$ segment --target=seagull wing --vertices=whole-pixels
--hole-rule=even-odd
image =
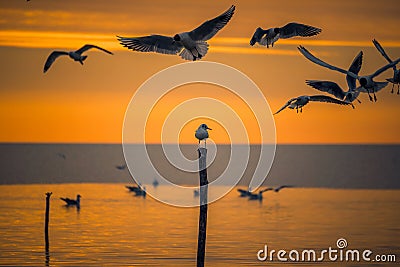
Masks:
[[[350,105],[354,106],[351,103],[337,99],[333,98],[329,96],[321,95],[313,95],[315,96],[310,96],[310,101],[322,102],[331,103],[342,105]]]
[[[384,66],[376,71],[376,72],[371,75],[372,78],[379,75],[380,74],[390,68],[395,67],[398,62],[400,62],[400,58],[398,58],[398,59]]]
[[[384,88],[388,85],[388,82],[375,82],[374,88],[373,92],[374,91],[375,93],[378,92]],[[365,93],[371,92],[371,90],[367,90],[363,87],[361,86],[357,88],[356,91],[360,92]]]
[[[260,42],[261,40],[261,39],[266,32],[266,31],[259,27],[259,28],[256,29],[250,41],[250,45],[254,45],[256,42]]]
[[[348,71],[357,75],[361,69],[363,58],[363,53],[361,50],[359,53],[354,59],[351,65],[350,66]],[[354,91],[356,88],[356,78],[353,77],[348,74],[346,75],[346,79],[349,89],[349,90]]]
[[[374,40],[372,41],[375,46],[377,49],[388,62],[391,63],[392,61],[386,53],[382,46],[380,44],[376,39],[372,39]]]
[[[281,189],[286,188],[290,188],[294,186],[291,185],[284,185],[280,186],[274,189],[275,192],[279,192]]]
[[[272,190],[274,189],[270,187],[265,189],[264,189],[259,192],[261,193]]]
[[[306,80],[306,84],[320,91],[329,93],[340,99],[344,99],[345,95],[345,93],[339,85],[334,82],[328,81],[308,80]]]
[[[295,36],[299,36],[306,37],[313,36],[319,34],[322,30],[318,28],[311,26],[303,24],[292,22],[293,23],[289,23],[284,26],[280,28],[280,32],[279,37],[283,39],[290,38]]]
[[[353,73],[337,67],[329,64],[319,59],[310,53],[307,49],[302,46],[299,46],[298,49],[305,57],[311,61],[316,64],[327,68],[333,70],[352,76],[352,77],[357,79],[358,76],[357,75]]]
[[[68,52],[62,51],[53,51],[48,57],[45,63],[44,68],[44,73],[50,68],[53,63],[59,56],[64,55],[68,55]]]
[[[293,98],[288,101],[287,102],[284,106],[281,107],[278,111],[274,113],[274,115],[277,114],[283,110],[291,104],[292,102],[297,100],[299,98]]]
[[[155,52],[165,54],[176,54],[181,51],[183,47],[180,43],[176,42],[170,37],[159,35],[149,35],[151,36],[137,37],[124,37],[116,36],[121,45],[127,48],[135,51],[144,52]]]
[[[207,21],[205,22],[195,29],[193,31],[189,32],[189,36],[195,41],[206,41],[210,39],[229,22],[234,13],[235,9],[235,5],[232,5],[229,9],[222,14],[215,18]]]
[[[96,48],[96,49],[100,50],[109,54],[113,54],[113,53],[107,50],[95,45],[87,44],[85,45],[79,49],[75,51],[75,53],[80,54],[81,54],[86,51],[92,48]]]

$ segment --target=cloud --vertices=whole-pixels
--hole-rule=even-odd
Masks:
[[[44,31],[29,31],[7,30],[2,30],[0,33],[0,46],[7,47],[41,48],[64,49],[76,49],[87,43],[91,43],[102,46],[108,49],[123,51],[127,51],[127,49],[121,46],[114,35],[109,34],[70,32]],[[298,39],[279,40],[275,47],[269,49],[257,45],[253,47],[249,47],[249,39],[241,37],[215,37],[209,41],[212,53],[243,54],[288,55],[298,55],[298,51],[291,49],[284,49],[290,46],[296,46],[300,43]],[[372,42],[368,41],[347,41],[311,39],[302,39],[300,44],[308,46],[337,47],[372,47]],[[385,47],[391,47],[400,48],[400,41],[385,41]]]

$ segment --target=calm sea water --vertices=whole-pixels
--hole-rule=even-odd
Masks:
[[[195,266],[196,260],[198,221],[198,208],[179,208],[166,205],[151,198],[135,197],[127,191],[123,184],[50,184],[46,185],[0,185],[0,266]],[[400,195],[398,190],[350,190],[293,188],[283,190],[279,193],[267,192],[262,202],[252,201],[238,197],[236,190],[231,191],[228,195],[209,206],[206,251],[206,266],[262,266],[283,264],[291,267],[293,263],[263,262],[257,261],[257,252],[267,245],[269,249],[299,250],[308,249],[322,250],[331,247],[336,248],[336,241],[340,238],[345,238],[348,244],[347,248],[364,250],[369,249],[375,254],[396,254],[397,265],[400,260]],[[48,257],[46,257],[44,242],[44,221],[45,195],[46,191],[52,191],[49,228],[50,244]],[[82,195],[81,210],[65,207],[59,197],[73,197],[78,193]],[[331,263],[325,262],[315,264],[319,266],[357,266],[361,263]],[[394,266],[394,263],[379,264],[375,262],[376,266]],[[298,263],[295,265],[308,266],[314,265],[309,263]],[[156,189],[168,192],[168,187]]]

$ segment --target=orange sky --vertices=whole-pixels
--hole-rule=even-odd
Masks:
[[[397,30],[400,20],[398,16],[400,8],[396,0],[373,1],[365,5],[365,1],[319,1],[315,0],[299,1],[215,1],[207,0],[191,5],[183,5],[178,1],[139,1],[123,0],[73,1],[33,0],[29,2],[0,0],[0,123],[2,127],[0,142],[72,142],[121,143],[122,125],[126,108],[131,98],[139,86],[151,76],[167,67],[185,62],[177,56],[131,52],[119,45],[114,35],[135,36],[151,34],[161,34],[170,35],[195,28],[206,19],[212,18],[226,10],[232,4],[237,4],[236,12],[229,24],[210,41],[210,50],[203,60],[219,62],[236,68],[251,78],[262,91],[274,112],[290,98],[307,94],[320,94],[304,84],[305,79],[332,80],[346,88],[344,75],[317,66],[303,58],[295,47],[301,44],[328,62],[346,69],[360,49],[364,51],[364,63],[360,74],[368,74],[387,63],[372,45],[372,38],[378,39],[392,58],[400,58],[400,37]],[[398,119],[400,96],[390,94],[390,85],[378,94],[378,103],[371,103],[365,95],[361,95],[362,104],[356,104],[356,109],[327,104],[313,103],[306,106],[302,114],[297,114],[291,110],[285,110],[275,117],[277,143],[399,143],[400,120]],[[178,89],[161,101],[149,122],[153,131],[146,132],[147,142],[159,142],[164,118],[177,105],[183,101],[196,97],[211,97],[224,101],[235,109],[245,123],[251,142],[257,143],[259,139],[256,124],[244,104],[220,88],[206,88],[200,95],[194,86]],[[273,49],[249,46],[248,42],[256,27],[281,26],[293,20],[323,28],[322,33],[315,38],[279,40]],[[84,66],[65,58],[59,58],[45,75],[42,71],[44,62],[53,49],[75,50],[86,43],[96,44],[115,52],[113,56],[101,52],[89,51]],[[183,130],[179,137],[171,136],[167,140],[178,140],[184,143],[197,142],[192,135],[200,119],[184,125],[176,125]],[[215,126],[211,136],[216,143],[229,143],[228,135],[218,123],[205,120],[211,128]],[[380,76],[377,80],[383,80],[393,75],[391,69]]]

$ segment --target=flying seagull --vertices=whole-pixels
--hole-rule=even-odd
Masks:
[[[360,76],[354,73],[329,64],[319,59],[310,53],[307,49],[302,46],[299,46],[298,49],[305,57],[314,63],[327,68],[333,70],[346,74],[358,80],[363,88],[359,89],[364,92],[363,87],[367,91],[370,101],[376,101],[377,99],[375,93],[385,87],[389,82],[377,82],[372,79],[388,69],[396,65],[400,60],[400,58],[382,67],[376,71],[372,74],[363,76]],[[373,92],[374,98],[371,97],[370,92]]]
[[[68,206],[72,206],[74,205],[79,207],[80,205],[80,201],[81,195],[78,194],[76,200],[68,198],[59,198],[62,200],[67,203],[65,204]]]
[[[280,186],[274,189],[274,192],[279,192],[281,189],[286,188],[291,188],[295,186],[289,185],[283,185],[281,186]]]
[[[395,92],[393,90],[396,83],[397,85],[397,89],[398,87],[397,94],[400,94],[400,69],[397,69],[395,64],[393,67],[394,72],[393,77],[394,78],[385,79],[389,82],[392,83],[392,88],[391,93]],[[388,62],[391,63],[393,62],[386,53],[382,46],[380,44],[376,39],[373,39],[373,42],[375,46],[377,49]]]
[[[160,35],[152,35],[140,37],[126,37],[116,36],[122,46],[135,51],[144,52],[155,52],[165,54],[170,54],[174,55],[179,53],[179,56],[186,60],[198,60],[205,56],[208,50],[208,44],[206,41],[210,39],[229,22],[235,11],[235,7],[233,4],[227,11],[213,19],[209,20],[205,22],[195,29],[189,32],[184,32],[176,34],[172,37]]]
[[[342,105],[350,105],[354,108],[353,104],[348,102],[333,98],[329,96],[321,95],[317,95],[311,96],[303,95],[305,96],[301,96],[294,98],[290,99],[289,101],[276,112],[275,111],[274,115],[277,114],[283,110],[287,107],[291,109],[296,109],[297,114],[300,107],[300,112],[302,112],[302,107],[309,103],[310,101],[319,102],[324,102],[337,104]]]
[[[356,79],[351,76],[347,74],[346,78],[348,86],[348,90],[344,91],[339,85],[334,82],[328,81],[310,80],[306,80],[306,84],[320,91],[326,92],[333,95],[337,98],[343,100],[347,102],[352,102],[357,99],[360,104],[362,102],[357,98],[361,91],[356,86]],[[361,50],[358,55],[354,59],[348,70],[348,71],[358,75],[362,65],[363,52]]]
[[[48,57],[45,63],[44,68],[44,73],[46,73],[56,59],[60,56],[66,55],[68,56],[75,61],[76,61],[80,62],[83,66],[83,62],[87,57],[87,56],[81,54],[92,48],[95,48],[105,52],[112,55],[113,53],[107,50],[97,46],[89,44],[87,44],[75,51],[65,52],[67,51],[53,51]]]
[[[268,48],[270,44],[273,48],[275,42],[279,39],[285,39],[297,36],[304,37],[308,37],[313,36],[319,34],[322,30],[318,28],[311,26],[294,22],[291,22],[282,27],[272,28],[265,30],[260,27],[257,28],[252,37],[250,41],[250,45],[253,46],[256,42]]]
[[[195,132],[195,136],[199,141],[199,145],[201,140],[204,140],[206,144],[206,140],[209,136],[207,129],[208,130],[213,130],[210,128],[205,124],[201,124]]]
[[[303,112],[303,107],[308,104],[308,102],[312,101],[317,102],[323,102],[336,104],[343,105],[350,105],[354,108],[353,104],[348,102],[337,99],[329,96],[323,95],[313,95],[311,96],[305,95],[297,97],[291,99],[276,112],[275,111],[274,115],[277,114],[283,110],[288,107],[291,109],[296,109],[297,114],[298,113],[300,107],[300,112]]]
[[[267,188],[263,190],[261,190],[256,194],[249,192],[249,200],[257,200],[262,201],[263,197],[262,194],[267,191],[273,190],[273,188]]]

